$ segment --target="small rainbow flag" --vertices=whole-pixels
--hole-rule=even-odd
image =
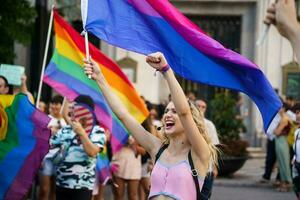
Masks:
[[[110,164],[107,153],[107,150],[106,145],[103,150],[99,154],[97,158],[96,169],[96,171],[98,175],[98,179],[101,184],[104,185],[106,184],[108,180],[112,178],[112,176],[110,168]]]
[[[95,101],[95,114],[102,127],[107,128],[112,134],[111,142],[112,146],[112,151],[115,152],[121,148],[126,142],[128,138],[128,132],[119,120],[110,109],[101,91],[96,82],[90,79],[85,75],[83,67],[83,60],[85,57],[85,45],[84,38],[78,33],[54,11],[54,22],[56,46],[51,60],[45,72],[44,81],[62,95],[72,100],[80,94],[88,95]],[[91,44],[89,44],[90,53],[92,57],[99,65],[108,83],[130,112],[140,123],[145,119],[148,114],[146,107],[138,94],[126,76],[121,70],[116,63],[107,57]]]
[[[27,95],[21,94],[15,95],[0,95],[0,176],[0,199],[12,199],[16,200],[23,199],[31,186],[42,161],[49,149],[49,145],[50,131],[47,127],[50,120],[48,116],[35,108],[28,99]]]

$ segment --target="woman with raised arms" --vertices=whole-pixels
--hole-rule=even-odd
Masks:
[[[139,144],[143,146],[150,155],[155,164],[151,176],[151,187],[149,197],[152,200],[167,200],[171,199],[190,200],[201,199],[200,193],[209,165],[217,160],[217,152],[215,147],[211,142],[204,126],[204,118],[200,111],[186,98],[182,89],[177,81],[173,72],[162,53],[158,52],[147,56],[146,61],[149,65],[162,74],[166,80],[168,84],[172,98],[172,101],[167,105],[162,120],[166,140],[163,141],[148,132],[134,119],[108,85],[99,67],[94,61],[85,61],[84,65],[86,74],[91,76],[98,84],[111,108]]]

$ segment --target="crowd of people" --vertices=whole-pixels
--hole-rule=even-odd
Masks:
[[[292,97],[288,97],[286,101],[283,104],[283,106],[277,115],[276,115],[267,132],[267,150],[265,166],[265,171],[260,182],[263,183],[268,183],[269,181],[276,162],[277,160],[278,171],[274,185],[277,191],[285,192],[289,191],[292,187],[292,177],[298,176],[294,173],[292,173],[293,169],[294,157],[297,151],[293,148],[297,141],[296,137],[297,137],[296,131],[300,124],[300,103],[295,103]]]
[[[145,99],[150,114],[143,124],[139,124],[113,92],[107,83],[100,69],[93,60],[84,60],[85,73],[97,83],[110,107],[131,134],[126,145],[118,152],[113,155],[109,153],[112,166],[117,166],[112,171],[113,177],[110,182],[115,200],[123,200],[127,190],[127,198],[131,200],[144,199],[158,200],[163,199],[210,199],[214,179],[218,174],[218,147],[220,143],[216,128],[213,123],[205,117],[208,102],[196,98],[191,94],[185,95],[166,59],[162,53],[156,52],[147,56],[146,61],[153,69],[161,73],[168,85],[170,92],[169,103],[159,109]],[[74,199],[103,200],[103,185],[98,183],[95,167],[97,156],[104,148],[110,149],[109,144],[110,133],[99,125],[95,117],[94,103],[91,97],[84,95],[79,95],[73,102],[69,102],[61,96],[57,95],[50,100],[49,107],[42,101],[38,102],[38,108],[49,115],[51,120],[48,126],[52,134],[50,140],[50,150],[43,160],[39,175],[39,199]],[[276,160],[277,160],[279,172],[275,184],[278,191],[289,191],[293,185],[296,195],[300,200],[300,145],[299,140],[300,128],[300,104],[294,102],[292,97],[288,97],[267,131],[268,142],[267,146],[266,169],[261,182],[269,182]],[[265,23],[275,25],[280,33],[290,41],[294,49],[296,56],[300,61],[300,26],[297,20],[294,1],[290,0],[280,0],[268,8]],[[34,102],[33,98],[26,86],[26,75],[21,78],[21,87],[11,87],[4,76],[0,76],[0,94],[14,94],[22,91]]]

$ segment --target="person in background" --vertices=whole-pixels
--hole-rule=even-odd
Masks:
[[[292,170],[293,186],[294,192],[295,192],[298,199],[300,199],[300,103],[294,105],[293,110],[295,112],[296,116],[296,122],[298,127],[297,128],[294,134],[294,143],[293,147],[294,151],[294,155],[292,163]]]
[[[8,81],[4,76],[0,75],[0,95],[11,94],[13,94],[13,89],[11,85],[9,85]]]
[[[210,137],[214,145],[219,145],[220,143],[216,129],[216,128],[212,121],[211,121],[204,117],[207,109],[207,105],[205,101],[200,99],[201,100],[196,100],[196,105],[203,114],[204,118],[205,126]],[[214,180],[217,176],[218,175],[218,171],[217,166],[215,166],[212,164],[211,164],[208,171],[207,175],[204,181],[203,187],[201,193],[203,196],[203,200],[205,199],[209,199],[211,197],[213,184]]]
[[[196,100],[196,96],[194,92],[190,91],[189,90],[186,94],[186,96],[190,101],[195,102]]]
[[[289,111],[291,109],[292,109],[295,104],[295,100],[293,96],[287,96],[286,101],[285,101],[288,106]]]
[[[146,153],[144,149],[138,145],[138,144],[132,136],[130,136],[126,145],[122,147],[122,149],[113,155],[112,159],[111,164],[117,166],[117,170],[113,172],[113,179],[115,184],[113,184],[113,188],[115,200],[120,200],[124,199],[125,192],[127,183],[127,196],[129,200],[138,200],[138,190],[139,182],[141,178],[142,167],[141,162],[141,155]]]
[[[50,140],[50,145],[53,147],[59,147],[63,152],[60,162],[56,163],[56,200],[63,200],[68,199],[77,200],[91,200],[92,196],[92,192],[94,185],[96,176],[95,171],[96,161],[96,157],[102,148],[105,142],[105,136],[104,129],[96,125],[96,121],[94,111],[94,103],[90,96],[84,95],[80,95],[75,98],[73,107],[70,111],[71,115],[71,124],[64,127],[57,132]],[[87,123],[92,119],[93,122]],[[82,112],[86,113],[83,116]]]
[[[259,181],[259,183],[266,184],[264,183],[269,183],[274,166],[276,162],[276,158],[275,141],[275,133],[274,133],[281,120],[281,116],[277,113],[277,114],[272,121],[266,133],[267,139],[267,149],[265,161],[265,169],[264,173]],[[275,182],[275,184],[274,184],[276,187],[280,185],[280,176],[279,171],[278,171]]]
[[[207,104],[203,99],[202,101],[201,99],[196,101],[196,104],[201,112],[203,113],[204,117],[205,125],[212,140],[212,143],[215,145],[221,144],[220,143],[217,132],[216,128],[213,122],[207,119],[205,116],[207,108]]]
[[[279,114],[281,118],[279,123],[274,132],[276,136],[275,141],[275,146],[277,161],[278,159],[279,169],[281,182],[277,189],[278,191],[282,192],[286,192],[290,190],[291,186],[292,178],[291,179],[290,160],[290,152],[287,140],[287,136],[290,130],[291,126],[291,122],[288,117],[286,113],[286,110],[288,106],[284,103],[282,108],[280,109]]]
[[[47,114],[48,114],[48,110],[47,105],[44,101],[40,101],[38,104],[38,109]]]
[[[150,121],[151,121],[153,126],[154,126],[155,129],[157,129],[162,126],[162,124],[158,117],[158,112],[155,106],[152,105],[150,109],[149,110]]]
[[[50,149],[48,154],[45,157],[43,161],[42,166],[40,180],[40,185],[39,200],[49,200],[47,199],[54,200],[55,198],[55,167],[52,161],[55,151],[51,149]],[[49,116],[51,120],[47,126],[51,129],[52,137],[57,133],[57,131],[66,126],[67,124],[61,112],[62,109],[63,97],[59,95],[56,95],[51,99],[49,109]]]
[[[279,0],[275,3],[271,4],[267,10],[267,14],[264,21],[267,25],[273,24],[281,35],[289,40],[292,46],[296,56],[297,60],[300,61],[300,25],[297,19],[297,15],[296,11],[295,0]]]
[[[17,94],[21,92],[21,93],[26,94],[31,103],[34,103],[34,99],[32,94],[29,91],[27,87],[27,77],[24,73],[21,77],[21,85],[19,86],[14,86],[13,89],[13,94]]]

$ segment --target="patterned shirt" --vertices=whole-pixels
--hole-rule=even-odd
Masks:
[[[58,131],[50,140],[50,144],[54,146],[60,146],[66,149],[66,155],[64,161],[57,165],[56,174],[56,184],[61,187],[65,188],[74,189],[85,189],[92,190],[95,180],[95,173],[96,157],[89,157],[84,150],[83,146],[70,126],[66,126]],[[105,138],[104,129],[95,125],[89,137],[90,140],[99,147],[102,148],[105,143]]]

